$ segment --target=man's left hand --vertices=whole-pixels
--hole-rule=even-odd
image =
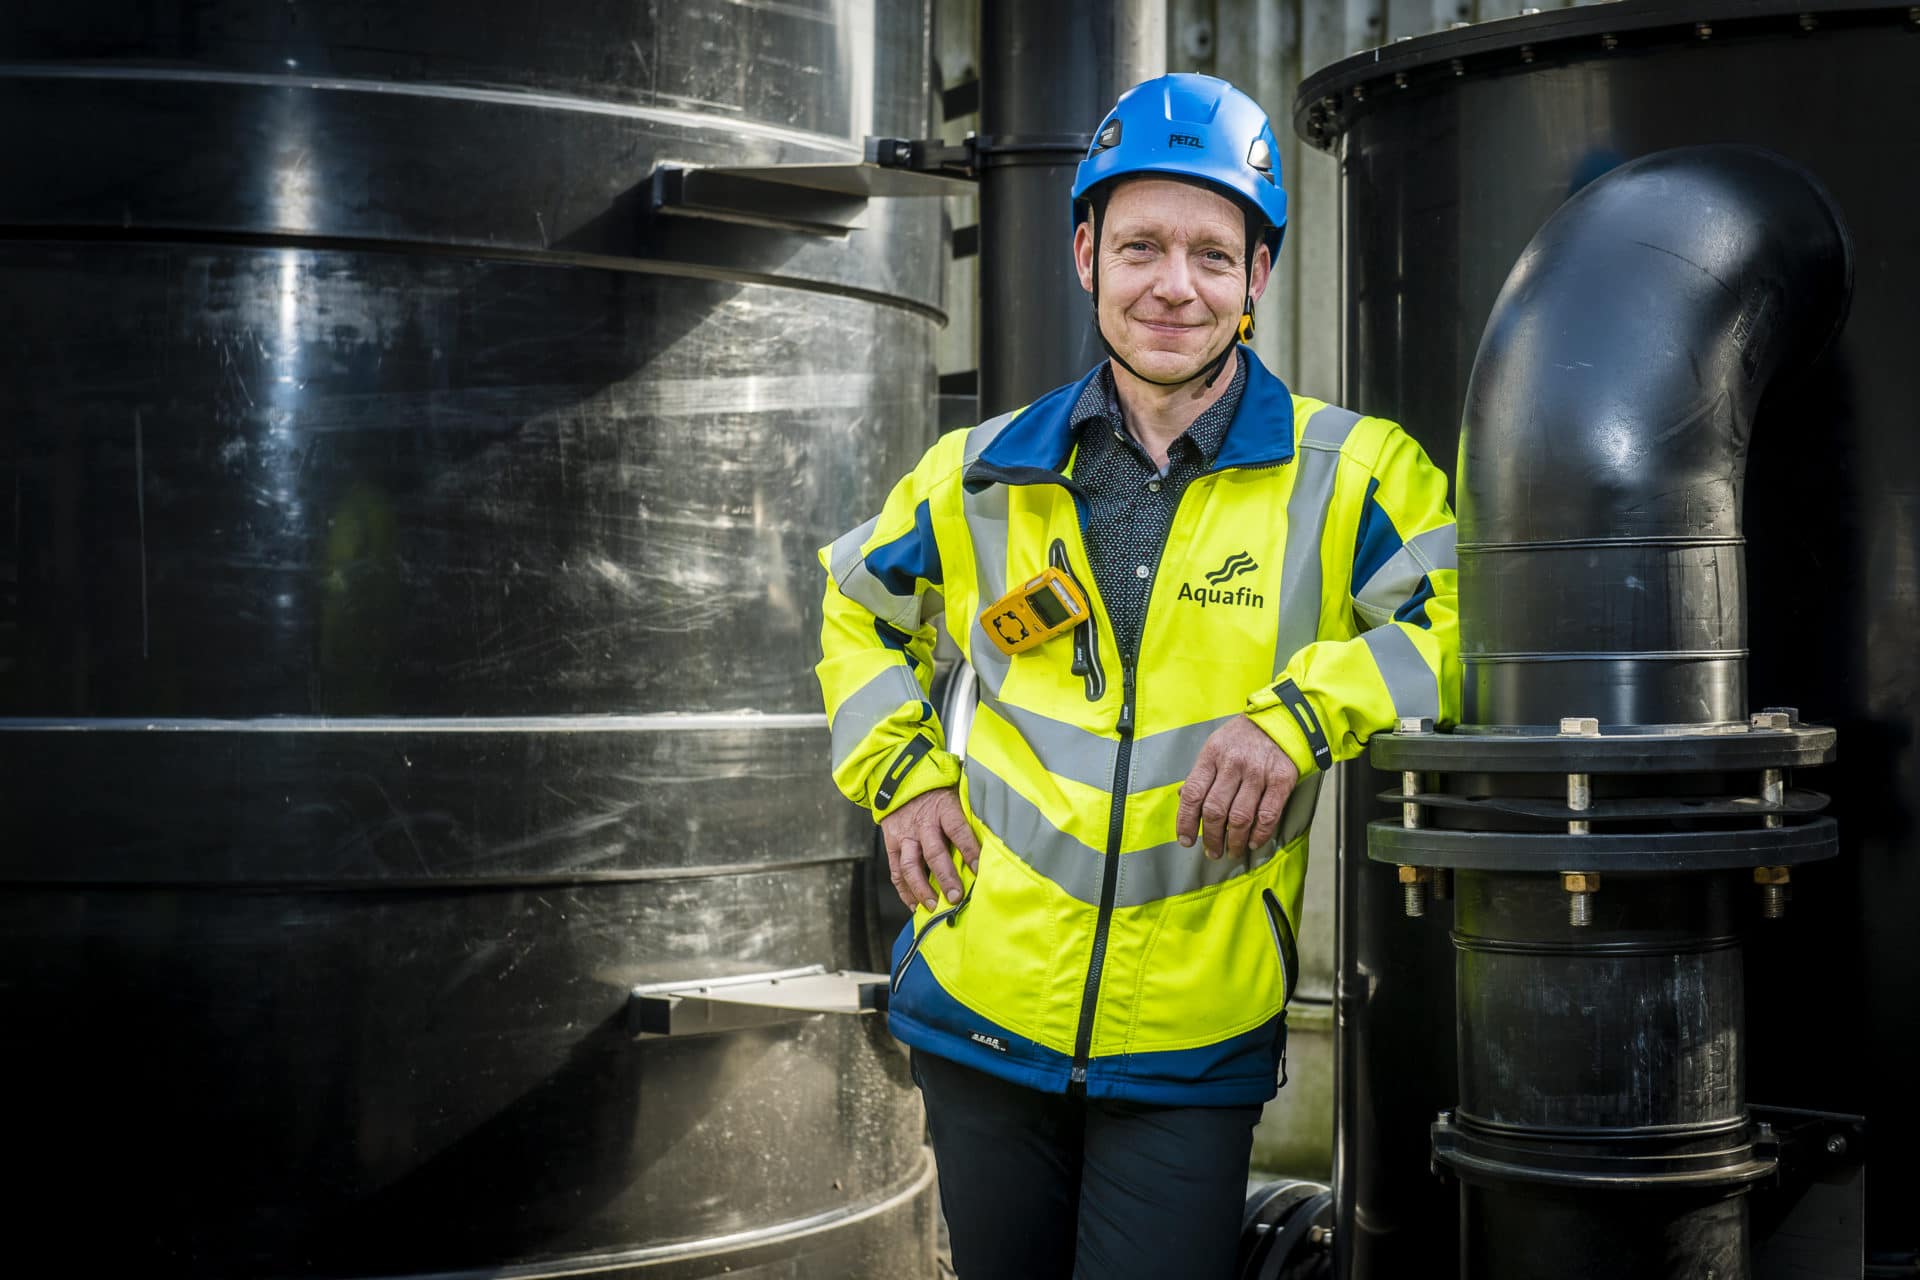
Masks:
[[[1227,852],[1237,857],[1273,838],[1286,803],[1299,779],[1299,770],[1283,750],[1244,714],[1215,731],[1204,745],[1181,791],[1176,830],[1181,845],[1190,847],[1199,834],[1207,856],[1217,859]]]

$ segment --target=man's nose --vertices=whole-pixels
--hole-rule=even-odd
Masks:
[[[1162,257],[1161,268],[1155,275],[1154,296],[1169,306],[1177,306],[1191,300],[1195,295],[1191,271],[1184,254],[1174,253]]]

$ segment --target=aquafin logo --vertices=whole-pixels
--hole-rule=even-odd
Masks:
[[[1204,607],[1210,604],[1230,605],[1258,609],[1264,607],[1264,597],[1251,589],[1244,583],[1229,590],[1226,584],[1241,576],[1256,571],[1259,567],[1249,553],[1244,550],[1229,555],[1220,567],[1204,575],[1205,585],[1182,583],[1177,596],[1178,600],[1195,602]]]

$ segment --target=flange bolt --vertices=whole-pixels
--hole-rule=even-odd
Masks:
[[[1783,866],[1759,867],[1754,869],[1754,881],[1761,887],[1762,899],[1762,915],[1764,919],[1777,920],[1785,917],[1790,880],[1790,868]]]
[[[1431,872],[1428,868],[1402,865],[1398,869],[1398,877],[1403,889],[1403,900],[1405,913],[1408,918],[1419,918],[1425,916],[1428,897],[1428,886],[1431,879]]]
[[[1567,872],[1562,875],[1563,887],[1569,896],[1569,924],[1574,927],[1589,927],[1592,922],[1592,897],[1600,889],[1600,877],[1597,873],[1585,872]]]

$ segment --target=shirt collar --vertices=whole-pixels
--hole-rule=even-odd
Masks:
[[[982,445],[980,454],[965,467],[964,484],[969,492],[980,492],[994,484],[1060,484],[1073,489],[1073,483],[1060,474],[1072,453],[1076,436],[1069,423],[1070,412],[1091,381],[1106,367],[1106,362],[1081,378],[1050,391],[1004,419],[1002,428]],[[1294,455],[1294,402],[1287,386],[1263,366],[1249,346],[1238,348],[1248,379],[1222,445],[1210,469],[1274,466],[1289,462]]]
[[[1238,358],[1232,379],[1223,394],[1206,408],[1175,441],[1169,452],[1179,448],[1182,440],[1188,441],[1198,450],[1204,467],[1213,466],[1239,404],[1247,379],[1248,361]],[[1124,416],[1118,398],[1110,360],[1102,364],[1087,383],[1074,405],[1069,420],[1071,430],[1082,439],[1090,428],[1125,434]]]

